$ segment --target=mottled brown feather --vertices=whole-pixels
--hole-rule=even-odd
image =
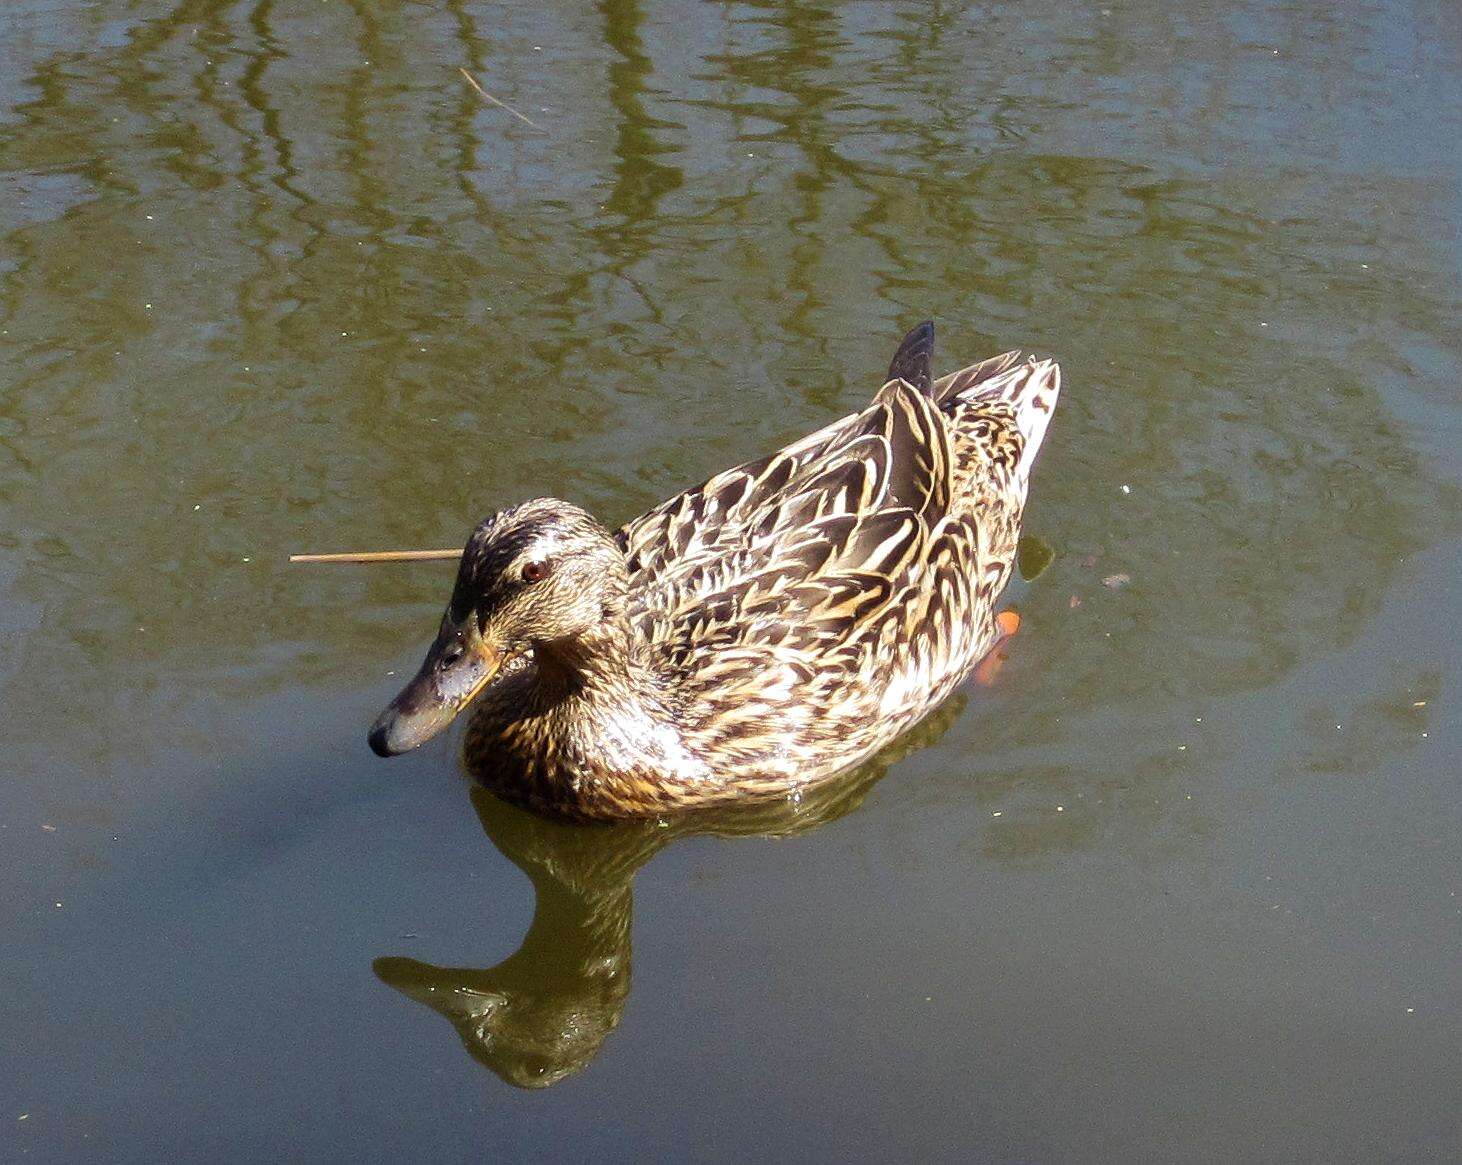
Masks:
[[[888,381],[865,410],[842,418],[767,457],[717,474],[626,524],[613,536],[630,570],[626,608],[638,678],[604,697],[661,716],[680,768],[625,746],[634,763],[600,761],[592,736],[613,719],[607,702],[591,726],[539,716],[530,731],[553,739],[518,739],[523,720],[478,732],[478,748],[505,750],[513,764],[530,757],[529,776],[512,779],[508,762],[487,764],[498,791],[532,807],[581,816],[619,817],[787,791],[862,761],[941,702],[997,640],[994,606],[1009,576],[1033,459],[1059,390],[1059,369],[1052,361],[1025,361],[1014,351],[933,381],[926,393],[901,378]]]

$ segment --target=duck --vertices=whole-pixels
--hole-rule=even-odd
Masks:
[[[376,719],[367,739],[378,756],[399,756],[438,735],[471,705],[462,749],[471,774],[492,793],[529,811],[552,817],[606,821],[653,817],[769,797],[792,797],[869,759],[944,702],[1007,633],[996,607],[1013,570],[1030,477],[1060,393],[1060,365],[1013,350],[935,379],[932,373],[935,326],[928,320],[906,334],[870,404],[766,456],[716,474],[612,531],[571,501],[537,497],[486,516],[468,538],[440,627],[417,674]]]

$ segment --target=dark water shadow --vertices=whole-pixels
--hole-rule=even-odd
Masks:
[[[630,992],[634,878],[640,869],[672,843],[693,836],[782,838],[809,833],[856,810],[896,761],[937,741],[958,717],[967,700],[958,694],[865,766],[786,798],[667,818],[602,825],[573,824],[542,818],[510,805],[474,784],[469,798],[489,841],[525,873],[535,889],[535,913],[519,950],[492,967],[440,966],[405,957],[377,957],[372,969],[383,982],[450,1021],[469,1054],[512,1086],[543,1089],[587,1068],[620,1020]]]

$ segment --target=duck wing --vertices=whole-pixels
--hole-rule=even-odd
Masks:
[[[688,576],[701,574],[718,559],[746,554],[765,563],[799,531],[820,519],[841,515],[864,515],[895,506],[908,506],[925,517],[947,508],[950,459],[947,427],[928,398],[895,380],[884,387],[867,410],[843,418],[766,457],[717,474],[699,486],[675,496],[621,528],[615,537],[629,559],[632,593],[686,584]]]
[[[620,533],[639,573],[632,579],[631,612],[651,643],[664,651],[678,672],[737,644],[776,643],[814,654],[828,651],[851,636],[900,590],[924,562],[930,534],[950,512],[952,463],[948,425],[931,399],[900,379],[885,385],[868,409],[768,458],[714,477],[704,486],[677,497]]]
[[[861,756],[944,698],[995,641],[994,604],[1009,575],[1031,461],[1044,433],[1060,382],[1056,365],[1009,353],[920,387],[918,366],[895,358],[896,375],[881,388],[869,406],[762,460],[727,471],[661,505],[620,532],[633,569],[630,612],[669,675],[689,746],[730,766],[769,772],[771,781]]]

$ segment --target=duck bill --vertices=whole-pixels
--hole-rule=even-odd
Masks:
[[[443,655],[456,638],[443,636],[434,644],[420,670],[377,719],[368,736],[370,747],[378,756],[389,757],[417,748],[442,732],[480,691],[500,672],[505,658],[501,652],[478,641],[448,663]]]

